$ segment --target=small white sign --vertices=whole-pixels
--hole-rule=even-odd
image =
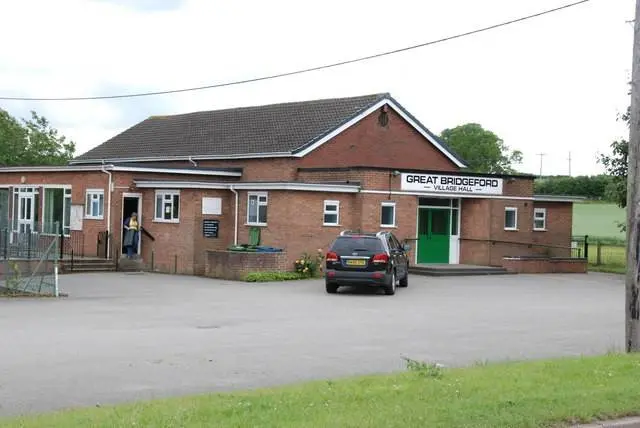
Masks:
[[[503,179],[492,177],[452,175],[426,174],[401,173],[401,190],[449,194],[478,194],[501,195],[503,190]]]
[[[202,197],[202,215],[221,215],[222,213],[221,202],[221,198],[209,197]]]
[[[70,229],[76,231],[80,231],[83,229],[84,205],[71,205],[70,218]]]

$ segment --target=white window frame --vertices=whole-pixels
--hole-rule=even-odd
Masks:
[[[154,197],[154,222],[165,223],[180,223],[180,211],[182,207],[182,203],[180,194],[180,190],[173,189],[167,190],[161,189],[163,190],[156,190]],[[164,217],[165,197],[167,196],[171,196],[171,219],[165,219]],[[174,206],[174,196],[178,196],[178,212],[177,218],[173,218]],[[162,198],[162,204],[161,217],[157,217],[158,209],[158,198],[160,195]]]
[[[503,220],[504,224],[504,230],[509,231],[517,231],[518,229],[518,208],[516,207],[505,207]],[[506,221],[506,213],[508,212],[514,212],[514,216],[515,224],[513,227],[507,226]]]
[[[396,226],[397,221],[396,214],[397,214],[396,207],[396,202],[392,201],[383,201],[382,203],[381,201],[380,212],[380,227],[385,228],[395,228]],[[392,207],[393,211],[393,219],[392,224],[385,224],[381,221],[383,220],[382,212],[385,207]]]
[[[533,223],[533,230],[536,231],[546,231],[547,229],[547,209],[545,208],[534,208]],[[543,224],[541,228],[536,226],[536,221],[540,221],[541,220]],[[542,217],[541,218],[537,218],[537,213],[542,213]]]
[[[104,220],[105,198],[105,193],[104,189],[87,189],[85,193],[85,212],[84,219]],[[100,197],[102,197],[102,212],[98,215],[94,214],[92,209],[93,205],[94,197],[97,197],[98,201],[100,200]]]
[[[268,221],[268,202],[269,200],[267,192],[248,192],[247,197],[247,211],[246,216],[247,225],[256,226],[266,226]],[[250,200],[252,196],[256,196],[256,210],[257,208],[256,217],[256,222],[250,222],[250,213],[249,209],[250,205]],[[259,206],[265,206],[267,211],[267,222],[259,222]],[[261,196],[265,198],[265,201],[263,202],[260,201]]]
[[[56,189],[63,190],[63,205],[62,222],[63,236],[68,237],[71,235],[70,217],[69,220],[69,224],[65,224],[65,220],[67,219],[67,209],[70,212],[72,204],[72,187],[69,185],[57,185],[42,185],[42,196],[41,217],[39,220],[41,224],[40,227],[40,232],[45,236],[56,236],[59,232],[52,233],[50,232],[45,232],[46,218],[48,203],[49,201],[47,197],[47,190],[52,189]],[[38,191],[34,191],[34,198],[39,198]]]
[[[323,226],[340,226],[340,201],[336,200],[325,200],[323,206]],[[334,223],[329,222],[329,223],[325,221],[326,215],[336,215],[336,222]],[[328,211],[327,208],[329,206],[335,206],[337,210],[333,211]]]

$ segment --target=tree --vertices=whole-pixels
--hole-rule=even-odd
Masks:
[[[469,169],[474,172],[489,173],[511,173],[516,172],[511,165],[518,164],[522,162],[522,153],[518,150],[511,151],[501,138],[494,133],[483,128],[480,124],[474,123],[467,123],[451,129],[447,129],[443,130],[440,137],[457,153],[469,164]]]
[[[23,119],[19,121],[10,115],[7,111],[0,109],[0,165],[9,166],[36,165],[63,165],[73,158],[75,153],[75,143],[67,140],[65,136],[59,134],[57,130],[51,126],[47,119],[32,111],[30,120]]]
[[[605,168],[607,175],[611,176],[612,180],[606,189],[605,194],[606,198],[614,202],[622,208],[626,208],[627,196],[628,153],[628,140],[624,139],[613,141],[610,146],[612,150],[610,155],[606,155],[600,154],[598,160]],[[617,118],[623,121],[630,127],[630,107],[626,112]]]

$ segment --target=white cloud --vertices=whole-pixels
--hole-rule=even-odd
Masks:
[[[607,151],[609,142],[627,132],[615,115],[626,108],[631,59],[632,27],[624,21],[634,18],[633,0],[603,1],[595,0],[580,6],[485,33],[358,64],[259,83],[142,99],[28,103],[6,102],[2,106],[12,112],[34,109],[46,116],[85,151],[149,115],[388,91],[434,132],[469,121],[477,121],[502,136],[508,145],[525,152],[525,170],[536,173],[540,165],[536,153],[544,152],[544,173],[567,173],[569,151],[572,155],[573,174],[600,172],[595,160],[597,151]],[[0,93],[38,97],[90,95],[188,87],[254,77],[380,52],[445,36],[565,4],[558,0],[515,2],[506,0],[427,2],[373,0],[363,4],[332,0],[312,3],[285,1],[256,2],[185,1],[180,8],[154,11],[126,7],[123,2],[69,0],[51,1],[22,0],[3,7],[2,39],[13,43],[4,45],[0,65]]]

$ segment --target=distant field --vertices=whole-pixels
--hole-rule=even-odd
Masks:
[[[616,222],[625,222],[625,210],[614,204],[590,202],[585,203],[575,203],[573,210],[573,236],[580,236],[588,235],[591,237],[625,239],[625,234],[618,229]]]

